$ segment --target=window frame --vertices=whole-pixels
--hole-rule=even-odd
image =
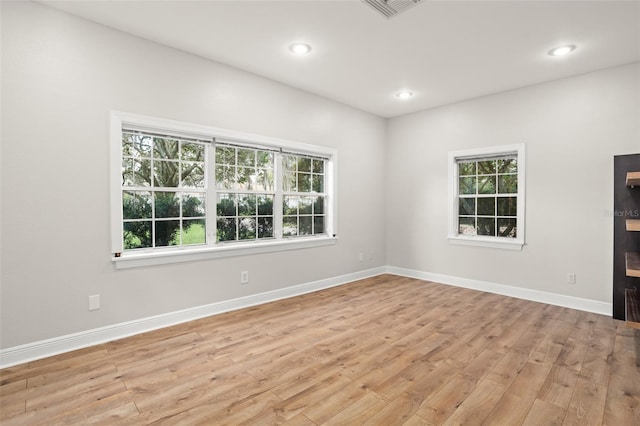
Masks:
[[[507,145],[452,151],[448,152],[448,242],[454,244],[514,250],[521,250],[525,243],[525,189],[526,185],[525,176],[526,165],[525,156],[525,144]],[[459,234],[458,218],[459,182],[459,174],[458,165],[459,161],[471,159],[481,160],[484,158],[513,155],[517,158],[517,167],[518,190],[516,194],[517,200],[517,233],[515,238],[509,237],[474,235],[465,235]]]
[[[337,243],[337,150],[332,148],[190,123],[118,111],[110,111],[110,187],[111,245],[112,261],[117,269],[197,260],[263,253],[331,245]],[[235,142],[242,145],[258,149],[262,147],[274,150],[327,158],[325,167],[326,217],[326,232],[321,235],[309,235],[286,238],[275,234],[273,239],[226,242],[216,242],[216,208],[215,167],[215,141],[218,139],[224,143]],[[205,147],[206,211],[207,228],[205,245],[185,245],[124,251],[123,240],[122,134],[124,128],[128,128],[180,137],[212,141]],[[279,207],[274,200],[274,214]]]

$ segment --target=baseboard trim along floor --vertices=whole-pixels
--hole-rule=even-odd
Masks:
[[[532,301],[610,316],[612,315],[612,304],[593,300],[558,294],[539,291],[525,288],[506,285],[440,274],[419,271],[403,268],[388,266],[386,269],[387,273],[397,275],[445,284],[492,293]]]
[[[386,273],[461,287],[590,312],[611,316],[612,304],[608,303],[499,284],[390,266],[383,266],[338,276],[239,298],[135,320],[39,341],[0,350],[0,369],[91,346],[174,325],[210,316],[296,296],[341,285]]]

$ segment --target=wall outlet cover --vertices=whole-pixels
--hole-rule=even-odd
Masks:
[[[99,294],[95,295],[90,295],[89,298],[89,310],[91,311],[100,309],[101,305],[100,296]]]

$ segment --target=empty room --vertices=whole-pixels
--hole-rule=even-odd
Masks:
[[[129,424],[206,425],[640,425],[640,1],[273,0],[82,0],[56,1],[2,0],[0,36],[0,424],[5,425]]]

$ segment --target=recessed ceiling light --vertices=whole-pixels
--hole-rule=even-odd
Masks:
[[[400,99],[405,100],[411,98],[413,95],[412,91],[404,90],[399,92],[395,94],[395,96]]]
[[[575,50],[576,46],[574,45],[563,45],[565,46],[560,46],[552,49],[547,53],[551,56],[564,56],[570,53]]]
[[[294,43],[289,46],[289,49],[293,54],[298,55],[305,55],[309,53],[312,50],[310,45],[305,43]]]

